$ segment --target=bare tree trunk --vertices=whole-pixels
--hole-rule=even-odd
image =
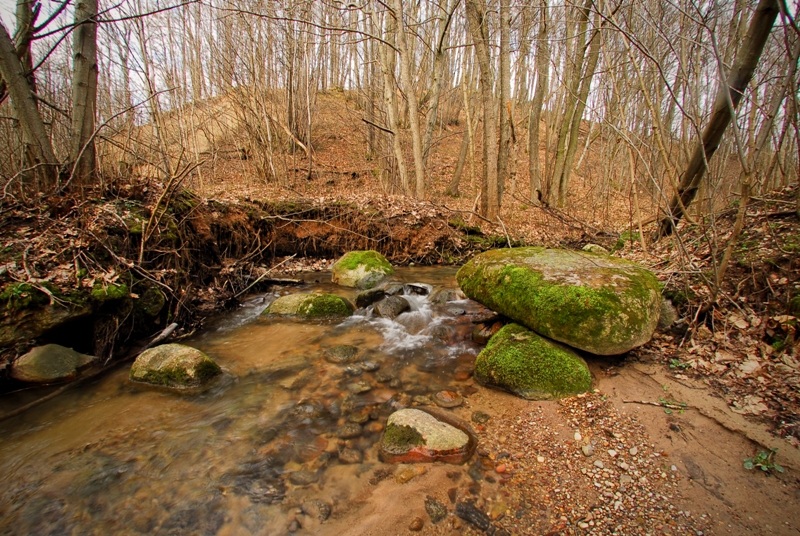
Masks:
[[[510,13],[509,0],[500,0],[499,12],[500,16],[500,71],[499,75],[500,81],[499,88],[500,98],[499,115],[499,136],[498,167],[498,207],[502,202],[502,195],[509,177],[509,164],[511,149],[511,143],[510,84],[511,80],[510,65]]]
[[[5,26],[0,21],[0,75],[6,83],[8,93],[11,99],[12,107],[15,116],[22,128],[24,142],[28,145],[29,163],[31,167],[36,167],[34,174],[37,180],[37,190],[42,191],[52,188],[55,184],[57,172],[57,162],[50,139],[45,128],[44,123],[37,107],[35,95],[28,78],[28,72],[19,58],[11,38]]]
[[[395,52],[387,45],[378,45],[381,59],[381,66],[383,78],[384,98],[386,111],[392,138],[392,149],[397,165],[402,192],[406,195],[410,193],[410,188],[405,160],[402,147],[400,135],[399,114],[393,74],[395,66],[394,56]],[[390,16],[386,22],[386,33],[388,40],[395,34],[393,30],[394,20]]]
[[[734,111],[741,100],[743,93],[751,79],[779,11],[778,0],[760,0],[752,19],[746,36],[737,55],[726,84],[721,84],[715,99],[712,115],[703,133],[701,143],[697,145],[677,190],[669,203],[667,214],[661,221],[653,239],[670,235],[696,195],[700,183],[706,171],[708,163],[718,148],[724,133],[732,119],[728,98],[730,98]]]
[[[403,0],[393,0],[393,7],[397,21],[397,35],[400,60],[400,67],[401,81],[408,106],[409,118],[409,124],[411,132],[416,184],[416,198],[423,199],[425,195],[425,171],[418,108],[418,101],[411,71],[411,52],[407,44],[405,24],[403,20]]]
[[[434,57],[433,68],[433,77],[431,90],[432,94],[432,101],[429,108],[423,146],[424,150],[423,155],[426,163],[430,152],[434,130],[437,120],[445,63],[445,54],[449,29],[455,9],[458,5],[458,1],[454,1],[451,8],[446,1],[443,7],[446,17],[443,21],[439,37],[437,41]]]
[[[484,154],[483,165],[484,170],[481,186],[481,212],[483,216],[492,221],[498,216],[500,205],[500,195],[497,171],[498,153],[496,133],[497,123],[493,95],[493,78],[489,48],[489,42],[487,13],[485,0],[466,0],[466,9],[469,29],[471,34],[480,70],[480,89],[483,108],[483,121],[484,137],[483,150]]]
[[[97,55],[97,23],[94,19],[97,14],[97,0],[80,0],[75,7],[75,28],[73,32],[73,73],[72,88],[73,96],[71,152],[70,156],[73,163],[73,178],[80,185],[90,185],[94,177],[96,153],[95,155],[94,133],[95,127],[98,68]]]
[[[537,80],[535,93],[530,112],[529,125],[529,147],[530,195],[531,199],[536,199],[537,191],[543,202],[547,202],[549,190],[543,184],[539,156],[540,125],[542,108],[545,95],[549,90],[549,75],[550,49],[547,35],[549,24],[547,0],[542,0],[540,10],[540,17],[539,28],[537,36],[536,61]]]

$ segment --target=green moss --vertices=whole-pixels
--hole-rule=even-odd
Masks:
[[[416,430],[406,425],[387,424],[384,434],[384,442],[385,446],[391,449],[407,449],[413,446],[418,446],[424,444],[424,439]]]
[[[190,190],[184,189],[176,195],[171,201],[169,207],[174,213],[180,214],[184,214],[199,205],[200,201],[199,196]]]
[[[154,317],[158,315],[166,304],[166,299],[162,291],[156,287],[149,287],[142,295],[138,301],[136,302],[137,308],[149,316]]]
[[[456,217],[448,221],[448,225],[468,235],[481,235],[483,234],[479,226],[475,225],[470,226],[460,217]]]
[[[480,383],[502,388],[528,399],[549,399],[581,393],[591,389],[591,376],[585,363],[578,355],[564,347],[546,339],[517,324],[510,324],[503,327],[490,341],[478,357],[475,364],[475,377]]]
[[[394,269],[387,259],[377,251],[371,250],[366,251],[353,251],[344,255],[337,263],[340,267],[349,270],[354,270],[361,266],[365,267],[367,272],[371,271],[380,270],[387,274],[393,273]]]
[[[625,231],[621,233],[619,238],[615,244],[612,248],[612,253],[616,251],[620,250],[624,248],[627,242],[632,244],[636,241],[640,241],[640,234],[637,232],[629,231]]]
[[[0,295],[0,303],[10,310],[20,310],[47,304],[50,302],[50,298],[46,293],[27,283],[11,283],[4,288]],[[43,282],[41,286],[54,293],[58,297],[60,293],[56,287],[48,282]]]
[[[130,296],[129,287],[125,284],[104,284],[100,282],[96,282],[92,288],[91,295],[94,300],[101,302],[123,299]]]
[[[788,304],[788,310],[790,314],[795,316],[800,317],[800,295],[796,295],[790,300]]]
[[[310,297],[301,304],[298,309],[297,314],[311,318],[315,318],[335,316],[349,316],[353,313],[354,309],[350,303],[338,296],[327,294],[322,294]]]

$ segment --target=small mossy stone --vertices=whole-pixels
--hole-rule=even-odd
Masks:
[[[352,251],[346,254],[332,265],[332,282],[342,286],[366,289],[371,289],[387,276],[394,273],[394,269],[387,259],[377,251],[370,250],[366,251]]]
[[[467,296],[547,337],[595,354],[604,355],[621,354],[650,340],[658,322],[661,305],[661,295],[658,281],[653,273],[633,262],[607,255],[537,247],[523,247],[492,250],[475,256],[457,272],[456,279]]]
[[[534,400],[548,400],[582,393],[591,389],[591,375],[584,360],[569,348],[544,338],[518,324],[509,324],[496,333],[476,359],[474,377],[480,384],[499,388],[513,393],[523,398]]]
[[[130,377],[132,381],[174,388],[186,388],[200,386],[215,376],[221,373],[220,367],[209,357],[201,351],[191,347],[180,344],[165,344],[144,351],[137,357],[130,370]]]
[[[358,353],[358,348],[351,345],[343,345],[345,344],[332,347],[325,351],[323,355],[326,361],[336,364],[345,364],[350,362]]]
[[[261,315],[267,316],[272,315],[294,315],[299,317],[312,318],[339,317],[350,316],[356,309],[347,299],[331,294],[305,294],[301,293],[282,296],[273,301]]]
[[[298,309],[297,314],[304,317],[311,318],[340,317],[344,317],[352,315],[355,309],[353,305],[347,300],[339,296],[328,294],[316,295],[302,303]]]

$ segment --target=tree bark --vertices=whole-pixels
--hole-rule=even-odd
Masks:
[[[749,26],[748,31],[737,55],[725,85],[721,84],[715,99],[712,115],[703,133],[701,141],[694,151],[681,181],[669,204],[666,216],[661,220],[654,236],[655,240],[671,234],[696,195],[701,181],[705,174],[709,162],[718,148],[724,133],[731,121],[732,117],[728,102],[729,97],[735,110],[742,98],[744,92],[751,79],[779,11],[778,0],[760,0]],[[729,91],[730,97],[725,93]]]
[[[530,112],[529,125],[529,146],[530,198],[535,200],[537,191],[542,195],[542,199],[546,201],[550,190],[543,184],[539,158],[539,147],[541,114],[545,95],[549,89],[549,73],[550,51],[549,42],[547,38],[549,23],[547,0],[542,0],[540,10],[540,18],[536,51],[536,67],[537,75],[536,88]]]
[[[416,198],[423,199],[425,195],[425,169],[418,109],[418,101],[411,71],[411,58],[406,36],[405,24],[403,20],[403,0],[394,0],[392,4],[397,22],[397,41],[400,58],[400,66],[401,82],[408,106],[409,118],[409,124],[411,131],[416,184]]]
[[[72,88],[73,96],[71,152],[70,154],[73,167],[72,177],[78,184],[87,185],[92,182],[95,169],[95,155],[94,132],[95,128],[98,69],[97,54],[97,23],[95,19],[97,12],[97,0],[80,0],[75,7],[75,28],[73,32],[73,75]]]
[[[509,166],[511,151],[511,117],[510,110],[505,109],[510,105],[510,85],[511,81],[510,64],[510,13],[509,0],[500,0],[499,12],[500,16],[500,71],[499,76],[500,80],[499,89],[500,99],[499,114],[499,125],[498,178],[498,207],[502,202],[502,195],[509,178]]]
[[[34,169],[34,175],[39,183],[35,186],[40,192],[52,188],[55,184],[57,173],[57,162],[51,142],[36,104],[35,94],[28,79],[28,72],[18,57],[14,44],[4,24],[0,21],[0,75],[6,83],[8,93],[11,99],[12,109],[22,129],[24,142],[28,147],[29,163]]]
[[[466,0],[466,10],[469,29],[472,37],[479,68],[480,91],[483,108],[483,127],[484,133],[483,154],[483,180],[481,184],[481,203],[480,207],[481,215],[493,222],[499,214],[500,196],[497,171],[498,151],[496,137],[497,123],[493,95],[493,88],[494,84],[490,58],[487,14],[485,0]]]

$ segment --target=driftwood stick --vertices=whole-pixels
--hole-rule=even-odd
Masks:
[[[686,405],[673,404],[665,402],[656,402],[641,400],[643,401],[635,400],[623,400],[624,403],[631,403],[636,404],[649,405],[653,406],[679,410],[688,409],[694,409],[690,406]]]

